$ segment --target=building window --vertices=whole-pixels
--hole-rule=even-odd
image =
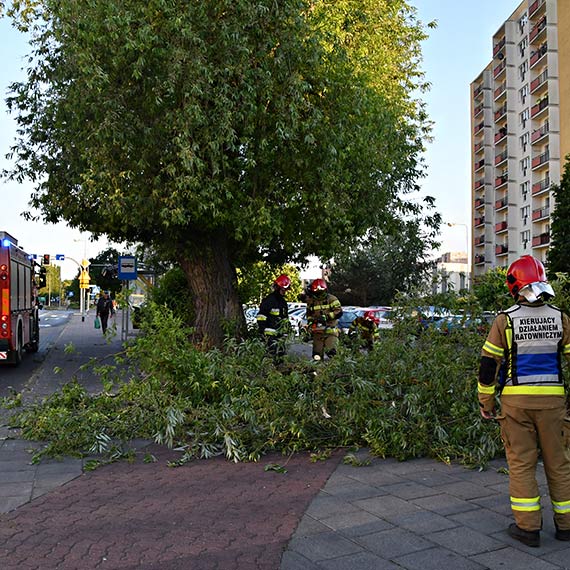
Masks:
[[[522,151],[526,153],[529,147],[530,140],[530,136],[528,132],[525,132],[524,134],[519,137],[520,145]]]
[[[526,49],[528,46],[528,36],[525,36],[518,45],[519,51],[521,58],[525,57]]]
[[[530,214],[530,205],[527,205],[520,208],[521,219],[523,227],[524,226],[528,225],[528,224],[530,220],[529,218]]]
[[[526,83],[519,91],[519,98],[522,105],[526,104],[529,93],[530,92],[528,83]]]
[[[519,35],[521,35],[525,33],[526,26],[528,21],[528,16],[526,12],[518,19]]]
[[[530,168],[530,157],[527,156],[520,160],[520,169],[522,176],[527,176],[529,168]]]
[[[530,117],[530,112],[528,108],[525,108],[519,115],[519,119],[521,126],[522,130],[526,129],[527,123]]]
[[[528,60],[526,60],[520,65],[519,66],[519,75],[521,82],[525,82],[526,74],[528,70],[528,66],[529,64]]]
[[[527,248],[528,245],[530,241],[530,230],[525,230],[520,233],[521,243],[523,248]]]
[[[525,201],[528,199],[530,184],[529,180],[519,185],[520,186],[521,194],[523,201]]]

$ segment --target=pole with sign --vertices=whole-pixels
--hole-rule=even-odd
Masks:
[[[126,298],[126,312],[124,307],[122,313],[121,340],[127,341],[128,336],[130,313],[130,305],[129,292],[130,288],[128,282],[137,279],[137,264],[135,256],[119,256],[118,265],[118,277],[123,283],[123,290],[124,298]]]
[[[80,289],[80,310],[82,317],[82,321],[85,321],[85,316],[87,308],[87,297],[86,293],[89,289],[90,277],[88,270],[90,264],[88,260],[83,259],[80,265],[79,287]]]

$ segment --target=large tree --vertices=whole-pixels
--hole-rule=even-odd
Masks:
[[[148,0],[46,0],[37,6],[31,30],[33,51],[26,81],[12,85],[8,106],[17,116],[20,134],[14,146],[15,164],[11,177],[36,182],[30,204],[45,222],[67,221],[70,226],[118,241],[141,242],[160,250],[184,269],[195,305],[196,341],[207,347],[222,342],[222,321],[243,317],[236,289],[236,268],[261,259],[273,264],[301,260],[314,254],[327,259],[375,227],[389,233],[400,216],[422,216],[422,206],[410,198],[422,169],[419,156],[429,127],[422,104],[412,97],[425,86],[419,67],[424,28],[405,0]]]
[[[563,175],[559,185],[553,185],[552,188],[554,200],[554,209],[551,215],[551,240],[547,258],[548,260],[548,270],[549,276],[553,278],[556,273],[570,273],[570,225],[567,223],[570,218],[570,155],[567,155],[563,171]]]
[[[400,230],[392,235],[382,234],[370,237],[356,247],[336,257],[331,267],[330,286],[334,294],[345,304],[365,306],[370,305],[391,305],[398,292],[406,293],[423,283],[430,283],[434,263],[429,258],[433,247],[437,246],[435,231],[427,227],[421,227],[415,220],[400,224]],[[430,220],[433,226],[439,226],[439,214],[435,214]]]

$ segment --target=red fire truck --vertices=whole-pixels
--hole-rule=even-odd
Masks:
[[[24,349],[28,352],[37,352],[39,348],[39,308],[37,297],[36,267],[40,267],[18,245],[17,240],[6,232],[0,231],[0,363],[7,363],[17,364],[21,362]]]

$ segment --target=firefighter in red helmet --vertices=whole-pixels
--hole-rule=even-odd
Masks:
[[[289,330],[288,307],[285,296],[291,285],[291,280],[286,274],[282,274],[277,277],[273,283],[273,291],[263,299],[257,317],[257,321],[259,329],[265,339],[269,353],[272,355],[276,363],[280,363],[286,353],[286,349],[284,340]]]
[[[325,354],[329,357],[335,356],[338,342],[339,330],[337,325],[339,319],[343,312],[340,302],[335,296],[328,293],[328,286],[324,279],[319,278],[314,280],[311,284],[308,291],[306,316],[311,331],[313,343],[312,355],[315,360],[320,360],[324,358]]]
[[[349,335],[353,337],[358,337],[363,341],[367,350],[372,351],[374,342],[379,338],[379,331],[378,326],[379,320],[374,311],[369,310],[364,312],[361,316],[357,316],[352,322],[349,328]]]
[[[561,356],[570,357],[570,317],[548,302],[554,295],[552,287],[548,284],[543,264],[532,256],[525,255],[511,264],[507,271],[507,285],[517,304],[497,315],[482,350],[479,372],[478,393],[481,415],[486,419],[496,418],[500,425],[509,469],[510,480],[509,487],[511,506],[515,521],[508,529],[510,536],[528,546],[539,547],[542,522],[540,495],[535,472],[540,448],[546,474],[553,511],[556,539],[570,542],[570,420],[567,416],[565,391],[561,371]],[[498,414],[495,406],[495,396],[500,394],[501,410]]]

